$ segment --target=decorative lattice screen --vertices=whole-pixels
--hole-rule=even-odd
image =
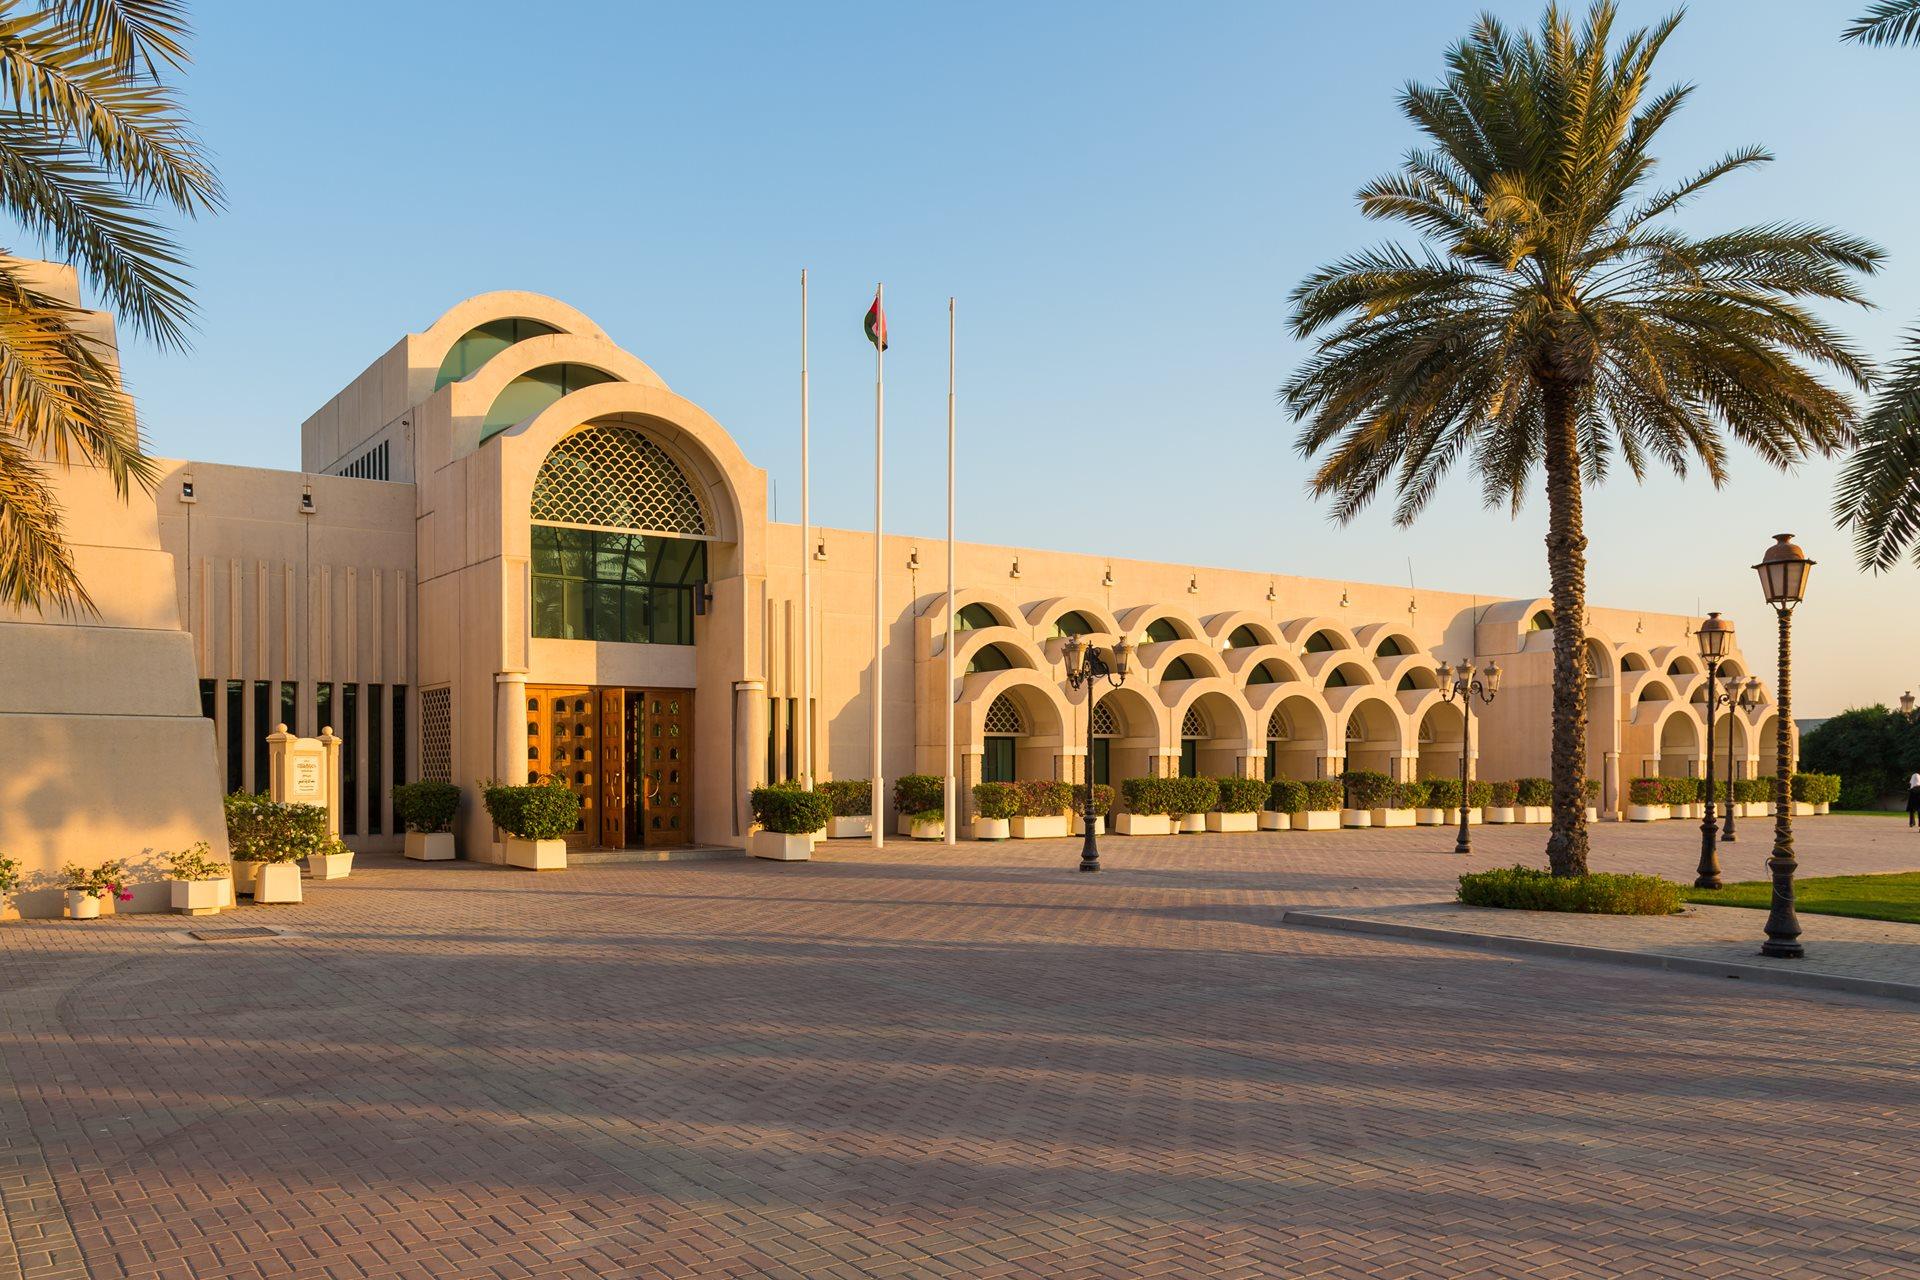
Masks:
[[[1097,736],[1119,736],[1120,733],[1117,716],[1107,700],[1103,700],[1095,706],[1092,716],[1092,733]]]
[[[701,503],[682,471],[657,444],[630,428],[596,424],[565,437],[549,452],[535,480],[530,514],[534,521],[700,536],[710,532]]]
[[[1204,739],[1211,736],[1206,723],[1196,707],[1188,708],[1182,723],[1181,733],[1182,739]]]
[[[1269,719],[1266,729],[1266,737],[1269,740],[1281,741],[1292,740],[1291,728],[1282,708],[1276,707]]]
[[[421,739],[421,776],[423,780],[451,782],[451,721],[450,690],[445,686],[423,690],[420,695]]]
[[[996,698],[987,711],[984,724],[985,733],[998,736],[1007,735],[1020,735],[1025,732],[1017,709],[1006,695],[1002,694]]]

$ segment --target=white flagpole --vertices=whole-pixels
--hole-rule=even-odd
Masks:
[[[812,709],[813,639],[811,578],[812,544],[810,517],[810,443],[808,345],[808,271],[801,270],[800,413],[801,453],[800,465],[801,563],[801,695],[799,711],[800,758],[798,772],[804,788],[814,789],[813,732]]]
[[[947,402],[947,633],[945,651],[945,697],[944,839],[949,846],[957,843],[956,821],[958,810],[955,773],[955,717],[954,696],[956,627],[955,514],[955,344],[954,298],[949,298],[949,390]]]
[[[883,558],[884,358],[884,337],[877,326],[875,335],[876,365],[875,409],[876,430],[875,481],[873,668],[871,696],[871,778],[873,819],[871,841],[876,850],[884,845],[884,818],[886,811],[883,766],[883,671],[885,634],[882,584]],[[876,286],[877,319],[884,325],[883,284]]]

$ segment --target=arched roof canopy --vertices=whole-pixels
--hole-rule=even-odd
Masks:
[[[967,739],[976,742],[985,736],[987,714],[999,697],[1009,697],[1022,714],[1025,733],[1031,736],[1058,736],[1063,734],[1069,713],[1057,685],[1033,670],[1017,667],[971,674],[963,678],[957,706],[958,719]]]
[[[1122,629],[1111,612],[1093,597],[1080,595],[1066,595],[1035,602],[1026,606],[1024,616],[1035,637],[1043,641],[1054,636],[1054,629],[1061,618],[1070,613],[1077,613],[1094,624],[1093,633],[1107,637],[1117,637]]]
[[[1246,610],[1235,610],[1209,615],[1204,621],[1204,635],[1218,647],[1229,650],[1282,644],[1282,639],[1279,627],[1269,619]]]
[[[1202,640],[1182,639],[1144,645],[1139,648],[1135,665],[1147,676],[1149,684],[1158,684],[1166,680],[1184,678],[1172,673],[1178,669],[1177,664],[1183,662],[1192,673],[1189,678],[1219,677],[1224,674],[1220,655]]]
[[[1206,632],[1199,619],[1189,611],[1176,606],[1161,604],[1147,604],[1123,610],[1117,616],[1118,624],[1132,642],[1138,645],[1170,642],[1156,639],[1149,632],[1162,630],[1156,623],[1168,623],[1179,639],[1204,640]]]
[[[1253,714],[1234,686],[1217,676],[1184,683],[1168,706],[1168,723],[1176,728],[1181,725],[1188,709],[1202,702],[1202,713],[1208,716],[1212,742],[1229,741],[1237,744],[1244,750],[1253,750],[1257,738],[1264,743],[1263,729],[1255,724]]]

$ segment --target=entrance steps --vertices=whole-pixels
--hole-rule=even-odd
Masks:
[[[729,846],[689,845],[680,847],[616,849],[570,850],[567,856],[568,866],[574,867],[650,863],[708,861],[748,857],[746,849]]]

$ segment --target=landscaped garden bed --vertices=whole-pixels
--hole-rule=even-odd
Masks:
[[[1630,915],[1669,915],[1681,908],[1681,886],[1655,876],[1598,872],[1581,876],[1556,877],[1548,871],[1519,865],[1460,875],[1457,896],[1462,905],[1508,909]]]

